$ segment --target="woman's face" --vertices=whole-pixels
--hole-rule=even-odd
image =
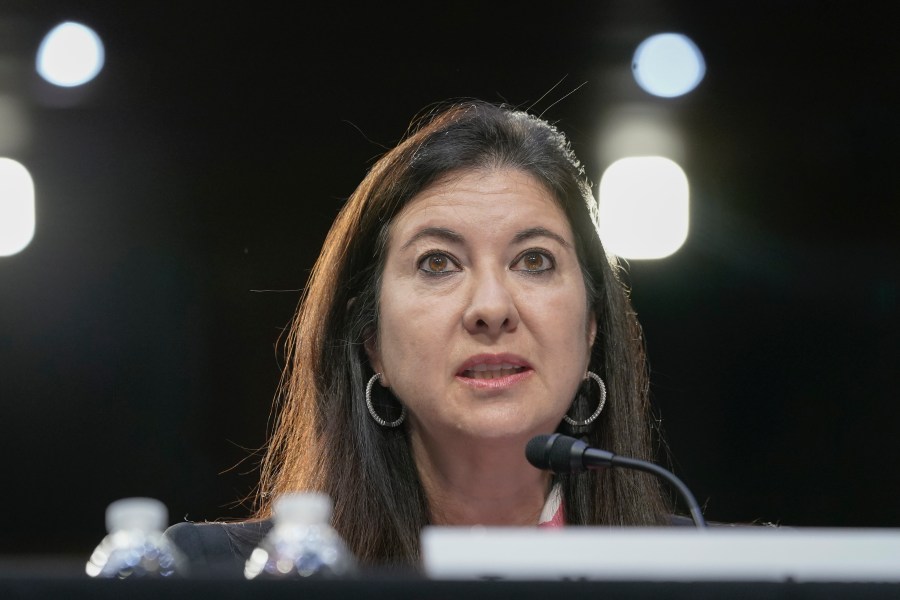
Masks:
[[[411,435],[438,440],[523,438],[555,431],[586,373],[597,322],[588,308],[584,283],[567,217],[549,191],[535,178],[518,170],[468,171],[442,180],[419,193],[397,216],[391,226],[381,288],[378,332],[365,344],[373,367],[384,375],[382,381],[408,409]]]

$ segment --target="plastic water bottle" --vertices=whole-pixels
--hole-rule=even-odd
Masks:
[[[309,492],[283,495],[275,501],[273,513],[273,527],[245,563],[244,575],[247,579],[264,578],[269,579],[319,577],[342,577],[350,575],[356,571],[356,561],[337,532],[331,525],[332,501],[326,494]]]
[[[85,571],[90,577],[123,579],[171,577],[184,573],[183,562],[177,550],[162,537],[168,520],[168,512],[163,502],[150,498],[126,498],[111,503],[106,510],[106,525],[108,533],[94,551],[86,565]]]

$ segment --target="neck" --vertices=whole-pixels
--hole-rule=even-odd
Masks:
[[[483,440],[470,440],[448,451],[447,445],[411,432],[411,449],[428,502],[431,522],[437,525],[537,525],[549,489],[550,475],[531,466],[524,457],[524,449],[527,439]]]

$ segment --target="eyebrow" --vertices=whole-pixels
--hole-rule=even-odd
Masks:
[[[401,250],[405,250],[417,241],[424,238],[431,237],[439,238],[451,243],[463,243],[464,239],[462,235],[451,229],[440,227],[426,227],[417,232],[402,246]],[[554,240],[564,247],[571,248],[571,244],[564,239],[563,237],[544,227],[533,227],[518,232],[513,238],[513,243],[519,243],[539,237],[546,237]]]
[[[414,235],[402,246],[401,250],[404,250],[422,238],[431,237],[439,238],[452,243],[463,243],[463,236],[457,232],[447,228],[439,227],[427,227],[420,230]]]
[[[571,248],[571,244],[564,239],[563,237],[544,227],[533,227],[524,230],[516,234],[513,239],[514,243],[518,243],[538,237],[546,237],[556,241],[565,248]]]

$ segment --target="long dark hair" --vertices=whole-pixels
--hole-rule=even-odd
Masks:
[[[524,112],[479,101],[467,101],[436,108],[417,120],[403,141],[377,161],[340,212],[324,243],[286,340],[287,363],[282,380],[274,429],[262,466],[257,517],[269,517],[273,499],[286,491],[319,490],[330,494],[335,503],[334,524],[364,564],[415,564],[419,557],[419,532],[429,521],[428,502],[420,484],[404,428],[390,429],[377,425],[367,413],[364,391],[372,372],[362,343],[377,329],[379,292],[390,224],[399,211],[420,191],[452,171],[511,168],[530,174],[546,186],[564,209],[574,233],[589,302],[597,318],[598,334],[590,356],[590,368],[606,381],[609,399],[601,417],[589,427],[574,429],[561,422],[560,431],[581,436],[595,446],[647,460],[654,460],[648,400],[648,380],[641,330],[614,262],[608,260],[596,231],[596,204],[584,172],[564,135],[545,121]],[[566,519],[569,524],[652,525],[664,523],[668,508],[654,479],[634,472],[610,470],[560,478]],[[577,400],[570,414],[579,421],[591,413],[597,402],[595,387],[592,399]]]

